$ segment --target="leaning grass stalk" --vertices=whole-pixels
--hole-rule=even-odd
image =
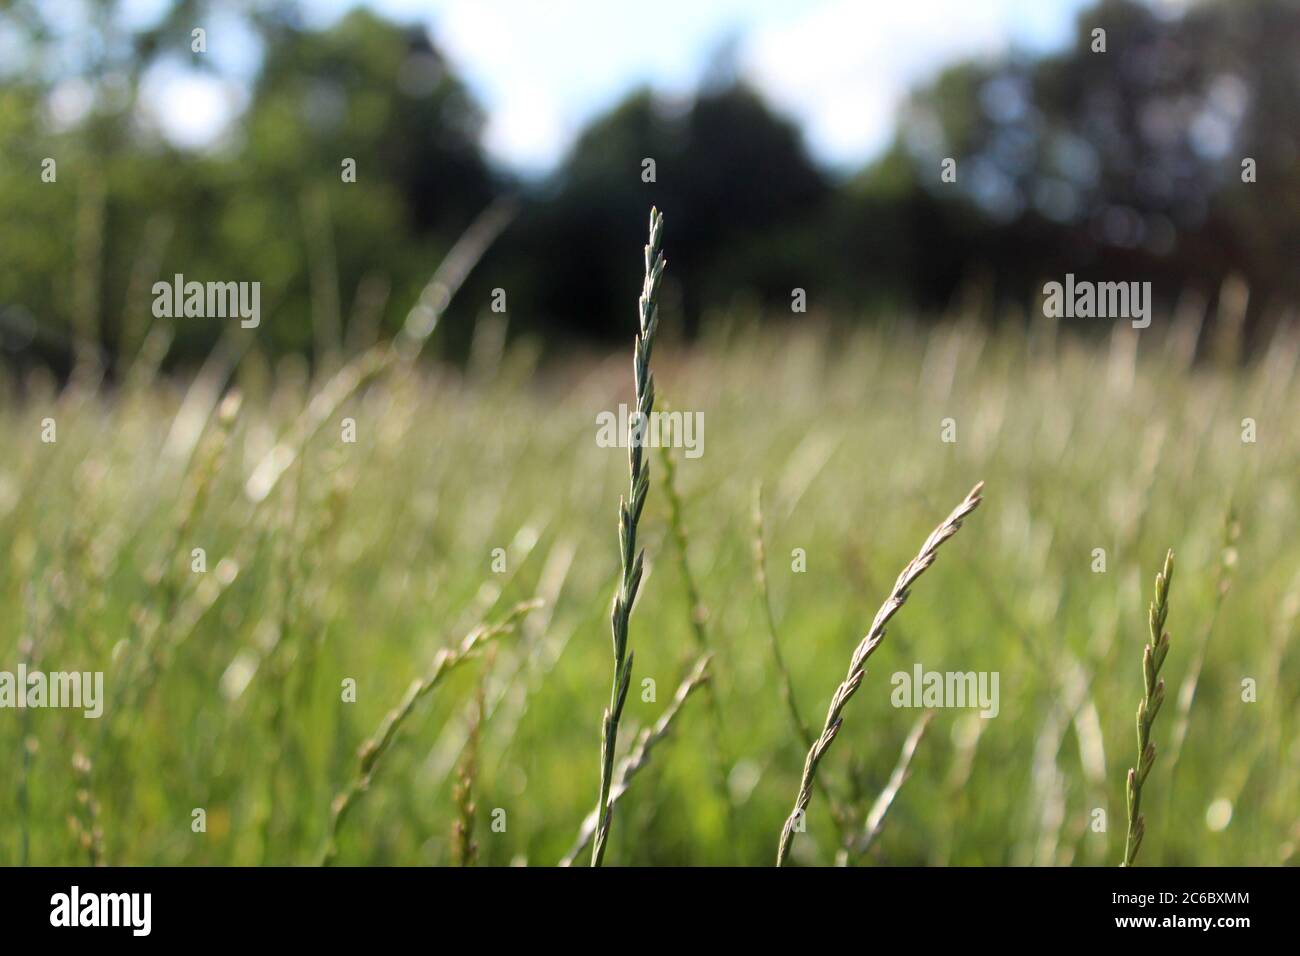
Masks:
[[[1149,639],[1143,654],[1144,695],[1139,704],[1136,720],[1138,747],[1138,762],[1136,768],[1129,768],[1127,779],[1127,811],[1128,823],[1123,866],[1132,866],[1145,834],[1145,820],[1141,810],[1142,789],[1155,759],[1156,751],[1150,740],[1150,729],[1165,697],[1165,685],[1158,675],[1169,649],[1169,635],[1164,629],[1168,611],[1168,591],[1173,569],[1173,553],[1171,549],[1166,556],[1163,569],[1156,577],[1153,600],[1149,609]]]
[[[754,484],[752,517],[753,521],[753,549],[755,565],[755,576],[764,615],[771,653],[778,673],[781,695],[788,711],[793,725],[805,749],[812,749],[814,742],[813,735],[798,709],[791,677],[780,648],[771,602],[766,571],[766,556],[761,481]]]
[[[688,597],[690,623],[699,653],[707,653],[710,647],[706,624],[708,616],[689,562],[688,551],[689,538],[685,524],[683,503],[676,485],[676,463],[667,443],[663,443],[659,449],[665,475],[663,484],[669,504],[670,528],[675,545],[679,568]],[[735,823],[735,809],[727,784],[730,764],[727,758],[723,739],[724,723],[716,687],[710,682],[705,689],[711,720],[713,782],[731,823]]]
[[[31,785],[32,767],[37,750],[37,740],[31,733],[31,710],[23,707],[19,721],[19,745],[21,755],[18,770],[18,789],[17,794],[20,840],[19,865],[25,867],[30,864],[31,823]],[[36,629],[34,586],[29,583],[24,590],[24,601],[27,626]],[[35,643],[29,635],[19,639],[19,650],[24,668],[33,668]]]
[[[668,735],[685,701],[700,687],[708,684],[711,678],[708,667],[713,655],[706,653],[698,659],[675,693],[672,701],[654,725],[639,734],[630,753],[619,763],[609,800],[611,808],[625,794],[636,774],[648,764],[652,749]],[[591,841],[597,829],[597,813],[594,809],[583,821],[576,841],[559,865],[563,867],[572,866]]]
[[[442,260],[410,311],[394,344],[396,352],[406,361],[411,362],[418,356],[435,329],[450,302],[491,246],[518,213],[521,204],[515,196],[503,196],[497,198],[482,211],[459,238]]]
[[[1211,637],[1220,616],[1224,600],[1231,588],[1236,561],[1236,541],[1241,530],[1234,510],[1230,508],[1225,519],[1223,542],[1215,574],[1214,603],[1198,641],[1187,671],[1181,682],[1168,762],[1171,781],[1177,767],[1190,724],[1190,715]]]
[[[620,500],[619,521],[622,573],[611,614],[614,664],[610,701],[604,713],[602,725],[601,775],[592,860],[592,866],[601,866],[606,849],[613,808],[611,797],[618,729],[631,681],[633,655],[628,648],[628,624],[642,575],[644,552],[636,549],[637,528],[649,488],[649,463],[643,451],[642,430],[648,426],[654,403],[654,383],[649,364],[658,322],[657,298],[665,262],[662,252],[663,216],[653,207],[650,214],[649,240],[644,249],[644,281],[639,303],[639,332],[635,339],[634,370],[636,409],[629,442],[629,466],[630,478],[628,498]]]
[[[1265,669],[1266,686],[1280,687],[1283,667],[1288,657],[1288,646],[1292,637],[1297,633],[1296,621],[1300,614],[1300,574],[1296,575],[1282,600],[1276,620]],[[1294,738],[1295,712],[1284,695],[1274,694],[1273,707],[1266,734],[1260,740],[1262,750],[1255,760],[1264,759],[1270,771],[1279,765],[1271,755],[1284,753],[1284,741]],[[1284,766],[1276,786],[1271,788],[1274,819],[1281,825],[1289,823],[1300,801],[1296,786],[1300,779],[1300,760],[1293,760],[1293,764],[1289,769]],[[1292,837],[1300,844],[1300,821],[1297,821]]]
[[[389,345],[377,345],[352,359],[332,375],[314,395],[295,421],[288,435],[272,447],[257,464],[245,484],[245,496],[257,506],[267,499],[283,477],[305,452],[310,441],[328,423],[334,420],[344,403],[393,365],[397,357]]]
[[[130,378],[135,366],[142,356],[142,348],[149,329],[151,286],[161,271],[162,261],[174,230],[174,221],[170,215],[155,214],[146,222],[141,243],[141,250],[134,260],[127,285],[118,343],[117,372],[123,380]]]
[[[780,647],[766,571],[766,554],[761,482],[755,482],[753,497],[753,553],[755,565],[755,578],[764,616],[770,649],[779,679],[780,692],[798,739],[805,750],[813,748],[814,738],[797,705],[792,679]],[[852,840],[849,813],[844,809],[852,803],[833,792],[824,784],[832,819],[838,831],[841,844]]]
[[[192,463],[192,457],[203,439],[214,409],[240,392],[236,387],[222,394],[247,350],[252,339],[233,330],[239,326],[230,326],[217,342],[186,390],[185,396],[172,422],[157,458],[157,481],[168,483],[176,481]]]
[[[275,444],[254,469],[245,486],[245,495],[256,505],[269,496],[290,466],[304,453],[309,442],[327,423],[333,421],[342,405],[370,382],[395,365],[411,366],[432,334],[453,297],[492,244],[517,213],[518,204],[512,198],[502,198],[489,205],[460,237],[442,261],[407,317],[400,333],[392,343],[376,345],[347,361],[316,393],[295,422],[289,436]]]
[[[287,717],[290,709],[287,692],[292,670],[306,658],[301,649],[303,634],[311,629],[307,622],[311,612],[302,597],[309,576],[305,556],[316,549],[307,545],[309,535],[300,534],[305,488],[306,470],[300,460],[290,502],[286,502],[278,519],[283,523],[278,532],[272,531],[272,547],[280,551],[275,564],[283,570],[279,576],[278,640],[265,656],[262,667],[265,672],[265,695],[270,704],[266,718],[267,744],[265,749],[267,798],[262,823],[262,849],[264,866],[270,862],[275,836],[278,830],[283,802],[278,799],[280,777],[286,773],[293,776],[296,768],[286,766],[290,759]]]
[[[88,864],[93,867],[104,866],[104,846],[103,831],[100,825],[100,805],[95,797],[92,782],[92,763],[79,749],[72,758],[72,766],[77,783],[76,796],[77,809],[70,815],[69,824],[79,848],[86,853]]]
[[[521,619],[542,604],[539,600],[532,600],[515,605],[503,620],[493,625],[479,624],[456,646],[439,650],[427,676],[413,682],[399,704],[387,714],[376,731],[358,750],[358,775],[332,802],[329,840],[321,859],[322,865],[329,865],[337,855],[337,839],[344,821],[360,796],[367,791],[382,760],[403,724],[418,703],[444,681],[450,673],[470,659],[485,645],[495,639],[513,632]]]
[[[664,488],[669,505],[670,527],[678,559],[678,563],[689,604],[692,633],[700,653],[709,650],[709,642],[706,627],[708,612],[702,601],[688,558],[688,548],[689,538],[685,524],[683,503],[676,485],[676,462],[666,442],[659,447],[661,461],[665,471]]]
[[[462,867],[474,866],[477,861],[478,846],[474,839],[474,834],[477,809],[474,793],[478,775],[478,762],[481,728],[486,707],[485,698],[486,676],[492,669],[492,651],[482,671],[469,719],[466,743],[457,771],[452,795],[457,808],[457,817],[452,828],[452,857],[455,864]]]
[[[316,186],[304,188],[300,194],[300,205],[307,259],[315,360],[327,366],[334,364],[342,347],[342,324],[337,257],[334,240],[334,223],[327,190]]]
[[[981,481],[935,530],[928,537],[917,555],[900,573],[889,596],[878,611],[869,630],[853,653],[845,680],[837,688],[832,698],[821,734],[808,752],[795,805],[784,825],[778,848],[776,866],[782,866],[788,857],[794,834],[811,800],[817,768],[836,737],[842,724],[842,712],[849,699],[855,694],[865,676],[865,663],[884,638],[886,625],[907,599],[913,584],[934,562],[939,547],[956,533],[964,520],[981,504]]]
[[[910,774],[910,765],[928,726],[934,716],[934,711],[926,711],[914,724],[903,745],[897,762],[886,785],[868,812],[861,836],[850,847],[845,847],[837,861],[841,866],[850,863],[853,856],[861,856],[869,850],[881,831],[885,817]]]
[[[101,290],[104,261],[106,194],[105,183],[101,177],[92,175],[83,179],[84,186],[78,197],[74,267],[72,280],[73,316],[72,326],[79,342],[90,347],[79,347],[75,356],[77,366],[94,365],[99,369],[91,377],[97,383],[108,356],[97,343],[101,341]]]
[[[1196,695],[1211,639],[1218,624],[1225,599],[1232,587],[1237,560],[1236,542],[1241,530],[1234,507],[1229,505],[1224,524],[1222,546],[1215,570],[1213,606],[1203,625],[1186,671],[1180,684],[1167,759],[1167,775],[1168,785],[1163,802],[1162,837],[1168,833],[1168,828],[1174,825],[1172,809],[1176,787],[1177,771],[1190,726],[1190,714]]]
[[[959,730],[953,736],[952,754],[940,798],[946,803],[948,810],[942,821],[938,837],[934,842],[928,864],[936,866],[949,866],[957,852],[958,837],[965,833],[959,822],[966,819],[970,801],[970,789],[968,785],[973,772],[980,741],[989,721],[976,718],[964,724],[958,723]]]
[[[153,692],[178,639],[180,614],[193,576],[189,562],[191,540],[228,458],[230,443],[242,404],[241,392],[232,389],[220,402],[215,419],[215,426],[202,441],[190,460],[176,516],[156,565],[147,571],[148,582],[156,595],[156,613],[143,624],[123,668],[125,676],[120,692],[124,714],[134,714]],[[107,731],[110,722],[105,722],[103,730]],[[114,756],[114,765],[122,758]]]

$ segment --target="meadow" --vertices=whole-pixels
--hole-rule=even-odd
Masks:
[[[989,326],[955,314],[937,326],[881,315],[868,327],[801,316],[762,324],[742,313],[712,315],[704,341],[686,349],[666,330],[652,360],[661,405],[703,414],[702,455],[670,451],[677,523],[663,454],[649,454],[650,489],[639,529],[647,560],[629,627],[635,659],[620,739],[621,755],[672,706],[679,683],[712,654],[618,803],[604,862],[610,865],[772,865],[807,753],[790,708],[815,730],[891,583],[928,535],[980,480],[984,497],[892,620],[822,767],[792,864],[1116,865],[1124,854],[1125,802],[1152,582],[1169,548],[1178,556],[1169,599],[1168,699],[1151,734],[1160,756],[1146,784],[1143,864],[1224,865],[1295,863],[1300,853],[1300,742],[1296,736],[1300,551],[1296,548],[1300,339],[1284,332],[1244,363],[1222,342],[1192,361],[1200,314],[1157,315],[1149,330],[1096,322],[1083,337],[1044,319]],[[0,666],[105,672],[106,703],[98,721],[71,710],[7,710],[0,714],[0,863],[554,865],[572,850],[599,791],[601,712],[610,696],[610,604],[620,573],[617,505],[628,484],[627,451],[597,443],[597,417],[632,401],[631,351],[543,359],[535,342],[506,342],[500,318],[483,317],[464,367],[429,360],[310,369],[301,359],[270,360],[254,347],[189,377],[161,374],[151,344],[117,383],[32,373],[5,379],[0,419]],[[894,707],[892,674],[925,671],[998,673],[998,715],[963,709]],[[759,485],[770,623],[755,563],[755,501]],[[533,598],[512,632],[465,637]],[[332,801],[353,788],[345,819],[333,824]],[[883,819],[870,812],[884,791],[893,799]]]

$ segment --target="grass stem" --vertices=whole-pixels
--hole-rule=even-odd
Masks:
[[[1150,740],[1150,731],[1165,697],[1165,684],[1159,673],[1168,652],[1170,640],[1164,629],[1168,611],[1168,592],[1173,570],[1173,553],[1171,549],[1166,556],[1163,569],[1156,577],[1153,600],[1149,609],[1149,639],[1144,648],[1143,661],[1144,695],[1138,706],[1136,721],[1138,748],[1138,766],[1129,769],[1127,779],[1127,813],[1128,823],[1123,866],[1133,865],[1145,833],[1145,819],[1140,809],[1143,787],[1154,762],[1156,751]]]
[[[794,808],[784,824],[778,848],[776,866],[782,866],[788,858],[794,835],[800,828],[812,796],[817,769],[842,726],[842,712],[849,699],[855,694],[865,676],[865,663],[884,639],[886,625],[908,598],[912,585],[934,562],[939,547],[956,533],[965,519],[981,504],[981,481],[935,530],[928,537],[917,555],[900,573],[888,597],[877,613],[870,628],[853,653],[846,677],[833,694],[822,731],[808,752]]]
[[[338,855],[337,839],[343,823],[361,795],[367,791],[385,755],[401,727],[418,703],[446,679],[450,673],[469,660],[485,645],[502,636],[513,632],[522,618],[543,604],[538,599],[517,604],[500,622],[492,625],[479,624],[458,645],[439,650],[427,675],[413,682],[399,704],[387,714],[376,731],[358,750],[358,774],[332,802],[329,838],[321,859],[321,865],[330,865]]]
[[[654,407],[654,385],[650,359],[658,323],[658,294],[665,263],[662,251],[663,216],[653,207],[650,214],[649,239],[644,248],[644,281],[639,303],[639,331],[635,339],[634,370],[636,409],[630,424],[628,448],[630,481],[627,499],[620,499],[619,526],[622,573],[611,614],[614,664],[610,700],[602,719],[601,773],[592,866],[601,866],[605,854],[612,817],[613,804],[611,797],[619,724],[630,686],[633,656],[628,647],[628,624],[642,575],[644,552],[636,549],[637,528],[649,489],[649,463],[643,451],[643,435]]]

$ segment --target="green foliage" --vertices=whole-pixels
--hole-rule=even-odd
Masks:
[[[150,321],[150,282],[179,273],[202,280],[261,281],[268,316],[258,346],[273,356],[296,351],[327,362],[341,337],[365,343],[398,325],[451,240],[496,196],[522,193],[521,214],[451,311],[439,345],[446,357],[462,358],[494,288],[508,291],[510,335],[534,334],[557,352],[574,337],[619,342],[637,277],[618,253],[648,204],[673,209],[678,237],[666,297],[688,336],[749,306],[788,316],[793,289],[805,290],[811,314],[889,315],[902,309],[934,314],[973,289],[983,318],[1005,315],[993,305],[1035,308],[1044,277],[1150,278],[1162,302],[1193,290],[1211,299],[1225,277],[1239,272],[1250,286],[1246,327],[1268,331],[1279,309],[1300,299],[1291,252],[1300,242],[1300,184],[1296,164],[1297,7],[1286,0],[1198,3],[1174,18],[1129,0],[1108,0],[1081,12],[1075,41],[1059,54],[954,64],[909,97],[888,151],[849,179],[815,166],[792,119],[777,114],[742,79],[709,79],[692,95],[672,98],[638,90],[589,123],[553,176],[522,184],[491,168],[482,151],[483,112],[423,28],[407,28],[358,8],[323,30],[307,29],[292,2],[251,6],[239,13],[252,63],[232,80],[247,100],[224,140],[204,154],[175,148],[161,138],[141,91],[158,70],[223,75],[215,60],[189,53],[189,27],[214,5],[174,0],[154,27],[128,31],[120,3],[97,4],[84,22],[50,25],[48,7],[18,0],[0,12],[18,53],[0,69],[0,346],[66,370],[80,339],[129,360]],[[168,362],[199,363],[223,333],[213,322],[178,323]],[[1089,31],[1099,24],[1109,32],[1106,54],[1091,52]],[[58,184],[40,182],[40,162],[50,156],[59,162]],[[955,184],[938,175],[946,157],[957,160]],[[1240,181],[1245,157],[1257,163],[1257,182]],[[344,159],[356,160],[356,183],[340,179]],[[88,101],[84,114],[69,120],[67,104]],[[655,161],[654,182],[642,181],[644,161]]]
[[[0,245],[13,252],[0,261],[0,310],[14,314],[0,324],[0,335],[14,336],[19,314],[35,318],[45,359],[63,359],[74,331],[103,339],[112,353],[130,357],[150,319],[152,282],[179,274],[201,281],[260,281],[263,307],[271,314],[262,331],[264,347],[274,353],[320,351],[320,331],[313,326],[323,318],[322,290],[337,297],[335,327],[355,321],[366,281],[389,288],[378,325],[394,331],[443,252],[499,190],[478,147],[482,115],[422,31],[408,32],[364,10],[354,11],[324,32],[310,32],[273,19],[264,24],[264,64],[251,89],[249,105],[225,143],[208,155],[171,148],[155,134],[137,131],[131,110],[135,89],[120,104],[102,94],[112,79],[93,67],[79,80],[100,93],[93,111],[75,128],[57,134],[43,118],[48,89],[8,79],[0,87],[0,140],[6,160],[0,167],[0,187],[11,200],[0,207]],[[178,322],[172,354],[189,360],[206,354],[224,331],[217,322]],[[57,183],[39,181],[44,156],[58,160]],[[91,285],[80,313],[75,292],[83,276]],[[343,160],[356,163],[356,182],[343,182]]]

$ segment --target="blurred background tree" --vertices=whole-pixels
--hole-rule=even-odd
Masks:
[[[1163,18],[1142,3],[1114,0],[1079,18],[1076,42],[1066,53],[1037,62],[1016,61],[955,67],[912,97],[901,118],[903,148],[915,163],[925,189],[938,198],[950,195],[935,173],[943,156],[958,159],[957,194],[980,212],[980,229],[959,242],[978,272],[997,277],[1000,295],[1025,301],[1044,279],[1071,271],[1084,276],[1152,280],[1167,301],[1189,282],[1212,294],[1230,272],[1244,276],[1253,291],[1256,316],[1282,301],[1293,304],[1300,293],[1300,275],[1285,263],[1300,246],[1300,123],[1285,91],[1300,88],[1300,5],[1262,0],[1194,5],[1178,20]],[[1105,54],[1092,52],[1092,30],[1105,29]],[[1243,184],[1243,160],[1254,160],[1258,181]]]
[[[449,311],[440,347],[460,352],[494,288],[506,289],[512,331],[542,335],[548,343],[626,340],[639,278],[625,254],[639,245],[649,204],[666,209],[672,221],[672,319],[693,337],[712,312],[742,304],[789,316],[792,289],[806,289],[811,309],[860,321],[902,309],[934,314],[975,284],[986,303],[1033,308],[1042,282],[1069,272],[1112,279],[1150,279],[1166,303],[1191,286],[1211,299],[1226,275],[1241,274],[1251,286],[1250,324],[1259,331],[1300,297],[1293,257],[1300,246],[1300,118],[1293,106],[1300,79],[1300,6],[1288,0],[1207,0],[1171,17],[1133,0],[1105,0],[1079,17],[1074,44],[1055,56],[956,64],[914,92],[900,113],[894,143],[878,160],[844,180],[814,164],[793,121],[774,112],[736,73],[724,45],[694,93],[673,98],[640,89],[588,125],[557,170],[542,181],[520,181],[492,168],[482,148],[483,113],[425,29],[393,23],[361,7],[321,31],[307,27],[297,3],[215,5],[177,0],[149,28],[131,28],[118,0],[89,3],[84,23],[59,23],[37,0],[15,0],[0,10],[0,344],[60,366],[80,342],[110,355],[133,355],[150,323],[151,283],[179,272],[195,280],[260,280],[264,316],[258,348],[319,356],[395,330],[449,245],[495,195],[519,193],[522,211]],[[162,136],[140,93],[149,78],[215,68],[190,50],[192,25],[210,21],[217,6],[245,29],[253,62],[242,107],[226,136],[210,150],[183,149]],[[201,359],[223,329],[218,323],[179,323],[171,353],[173,363]],[[41,182],[42,160],[57,160],[57,184]],[[1106,53],[1090,49],[1095,27],[1106,29]],[[1256,163],[1258,182],[1242,183],[1242,160]],[[956,159],[956,183],[940,179],[945,158]],[[343,160],[356,163],[356,183],[342,182]],[[654,160],[653,182],[642,178],[646,159]]]

